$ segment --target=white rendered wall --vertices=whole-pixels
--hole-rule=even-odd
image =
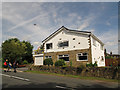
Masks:
[[[96,63],[94,62],[97,61],[98,67],[105,66],[105,62],[104,51],[104,45],[103,47],[103,51],[100,47],[101,44],[97,41],[96,42],[96,46],[93,45],[93,37],[91,37],[91,47],[92,59],[92,63]],[[102,59],[101,56],[103,56],[104,60],[100,60]],[[95,39],[94,38],[94,40],[95,40]]]
[[[84,49],[88,49],[89,47],[89,45],[88,40],[89,42],[88,38],[89,39],[88,35],[84,35],[73,33],[68,32],[64,30],[60,32],[51,39],[46,42],[44,46],[45,50],[44,52],[46,53],[47,52],[53,52],[66,51],[73,50]],[[62,47],[58,47],[57,45],[59,41],[69,41],[69,47],[65,47],[64,50]],[[53,47],[52,49],[46,49],[46,43],[52,43]],[[75,38],[75,40],[72,39]],[[81,42],[80,43],[80,44],[77,43]]]

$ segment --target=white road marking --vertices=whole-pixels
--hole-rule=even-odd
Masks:
[[[67,87],[57,86],[55,87],[60,88],[65,88]]]
[[[17,79],[26,81],[30,81],[31,80],[27,79],[15,76],[11,76],[6,74],[1,74],[0,72],[0,76],[1,75],[14,78]]]

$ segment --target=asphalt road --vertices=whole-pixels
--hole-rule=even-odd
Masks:
[[[116,82],[108,82],[96,80],[86,80],[74,78],[68,77],[56,76],[52,75],[38,74],[34,73],[20,72],[14,73],[13,71],[11,72],[6,72],[0,73],[0,74],[2,77],[2,86],[3,90],[5,88],[53,88],[68,89],[75,89],[90,88],[116,88],[117,90],[118,86],[118,83]]]

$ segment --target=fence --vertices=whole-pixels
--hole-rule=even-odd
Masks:
[[[112,59],[105,59],[105,65],[108,66],[120,66],[120,58],[114,59],[110,58]]]

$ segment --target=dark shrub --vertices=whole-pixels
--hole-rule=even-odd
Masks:
[[[97,67],[98,66],[96,61],[93,65],[93,67]]]
[[[80,74],[81,73],[83,69],[81,67],[77,67],[77,74]]]
[[[52,65],[53,65],[53,62],[51,58],[46,58],[48,59],[45,59],[43,63],[45,64],[43,65],[49,65],[47,66]]]
[[[63,59],[59,59],[59,60],[55,62],[55,66],[61,66],[65,65],[65,61]]]

